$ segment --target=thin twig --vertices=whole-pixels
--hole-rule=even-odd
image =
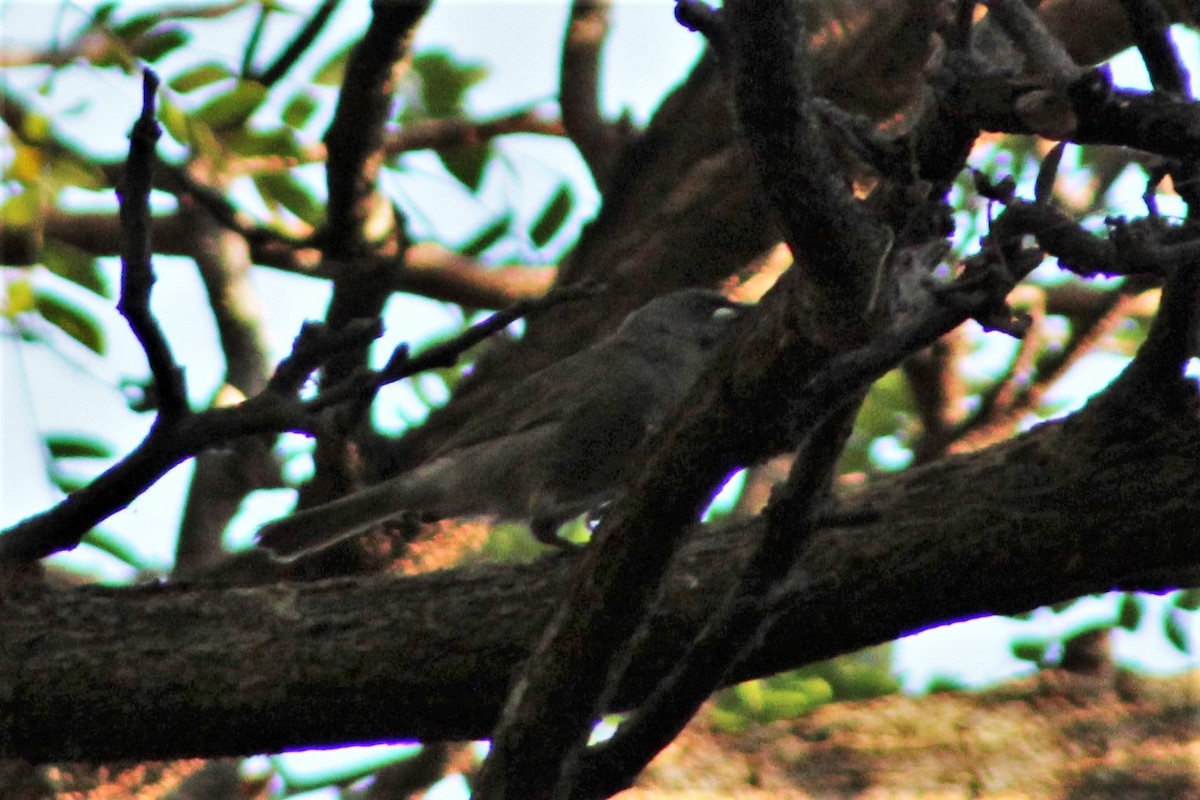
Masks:
[[[324,0],[321,4],[275,61],[257,76],[257,80],[268,87],[272,86],[280,80],[305,53],[323,29],[341,0]]]
[[[1137,296],[1114,291],[1106,300],[1105,306],[1088,319],[1082,321],[1060,353],[1039,367],[1028,385],[1010,405],[994,411],[1000,405],[992,398],[998,393],[994,391],[984,396],[978,413],[943,436],[951,453],[971,452],[981,449],[1009,436],[1025,415],[1035,412],[1048,391],[1104,337],[1113,331],[1129,314],[1129,310],[1138,302]]]
[[[125,507],[172,468],[200,452],[243,436],[287,432],[320,434],[329,423],[325,410],[339,402],[360,398],[382,386],[437,366],[451,365],[467,350],[522,316],[537,313],[557,303],[588,296],[595,288],[583,286],[549,293],[545,298],[522,302],[479,323],[414,358],[396,356],[384,371],[359,373],[305,401],[295,396],[313,370],[348,347],[361,347],[379,334],[379,327],[366,321],[332,334],[321,325],[305,326],[290,355],[282,362],[265,390],[237,406],[212,408],[172,420],[170,424],[158,425],[134,450],[84,488],[72,494],[52,508],[24,520],[0,533],[0,560],[34,560],[75,547],[92,527]]]
[[[149,196],[151,188],[155,146],[162,131],[154,118],[154,95],[160,80],[148,67],[143,75],[143,109],[130,134],[131,144],[124,185],[118,192],[122,233],[122,266],[121,295],[117,308],[126,319],[146,355],[153,378],[159,413],[156,425],[178,419],[188,412],[185,377],[175,361],[165,336],[150,311],[150,297],[155,278],[151,261]]]
[[[370,399],[383,386],[428,370],[453,366],[465,351],[503,330],[518,319],[535,315],[557,304],[590,296],[597,292],[597,287],[590,285],[555,288],[542,297],[521,300],[477,323],[447,341],[431,346],[416,356],[410,356],[407,345],[402,345],[395,350],[386,365],[379,371],[362,370],[338,384],[324,389],[305,404],[308,410],[314,412],[348,401]]]
[[[676,0],[675,19],[686,29],[699,33],[705,37],[719,58],[728,54],[729,44],[729,33],[720,10],[711,6],[702,0]]]
[[[388,156],[428,149],[438,149],[479,144],[509,134],[536,134],[559,137],[567,134],[565,122],[542,114],[533,108],[524,108],[487,119],[475,120],[452,118],[422,120],[407,124],[400,129],[388,133],[383,144],[383,151]]]

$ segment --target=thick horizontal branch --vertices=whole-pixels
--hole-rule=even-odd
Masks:
[[[403,260],[386,276],[394,290],[478,308],[501,308],[518,301],[542,296],[553,284],[558,268],[540,264],[492,266],[432,242],[416,242],[407,249]],[[115,214],[97,213],[66,213],[50,211],[45,219],[45,237],[99,256],[116,254],[119,242],[119,224]],[[251,239],[250,252],[253,264],[313,277],[331,277],[323,266],[320,252],[315,247],[292,247],[279,240]],[[195,256],[195,227],[188,211],[177,211],[152,218],[156,254]],[[3,248],[16,252],[30,252],[34,246],[32,233],[10,232],[3,243]]]
[[[247,588],[177,585],[22,592],[10,585],[0,598],[0,757],[41,761],[231,755],[354,742],[475,738],[488,734],[511,679],[567,588],[571,558],[557,555],[528,565],[475,566],[410,578],[381,578]],[[1117,588],[1157,590],[1190,579],[1200,555],[1200,429],[1187,407],[1195,392],[1184,383],[1163,387],[1136,410],[1100,404],[985,451],[947,459],[876,482],[846,507],[876,515],[877,522],[820,533],[771,610],[769,633],[736,678],[762,675],[852,650],[945,622],[990,613],[1013,613],[1075,596]],[[677,559],[661,606],[615,702],[621,706],[635,705],[678,659],[732,582],[757,540],[755,525],[700,533]]]
[[[1062,90],[996,73],[986,75],[960,68],[956,71],[943,70],[937,77],[939,87],[960,114],[985,130],[1014,134],[1041,134],[1049,138],[1068,140],[1080,145],[1120,145],[1169,157],[1192,158],[1200,148],[1200,103],[1169,95],[1114,88],[1108,76],[1099,70],[1092,70]]]

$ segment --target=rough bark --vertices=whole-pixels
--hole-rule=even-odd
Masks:
[[[412,578],[380,578],[247,588],[177,584],[124,589],[91,587],[55,592],[9,587],[0,599],[0,754],[37,761],[215,756],[380,740],[473,738],[486,735],[507,692],[509,676],[526,655],[570,579],[570,557],[551,556],[531,564],[466,567]],[[1120,588],[1162,589],[1195,580],[1200,544],[1200,428],[1193,415],[1194,389],[1183,383],[1164,386],[1135,405],[1105,401],[988,450],[946,459],[878,481],[847,502],[847,510],[866,513],[877,521],[819,534],[786,591],[764,612],[769,632],[737,678],[766,674],[849,651],[945,622],[991,613],[1012,613],[1085,594]],[[757,539],[755,522],[699,533],[677,562],[646,641],[615,702],[634,705],[678,658],[726,590]]]

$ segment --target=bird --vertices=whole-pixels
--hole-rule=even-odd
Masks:
[[[746,307],[713,290],[692,288],[661,295],[629,314],[612,334],[585,349],[533,373],[500,393],[493,404],[467,422],[419,466],[342,498],[292,514],[261,527],[256,543],[278,560],[291,561],[368,530],[404,513],[416,513],[425,520],[489,515],[498,519],[529,521],[533,535],[545,544],[565,545],[556,535],[561,525],[585,512],[595,511],[614,497],[625,467],[644,439],[661,426],[703,370],[716,343]]]

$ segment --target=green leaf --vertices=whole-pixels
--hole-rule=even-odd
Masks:
[[[483,253],[511,231],[513,221],[511,215],[506,214],[499,217],[484,227],[469,240],[460,247],[460,252],[471,257],[476,257]]]
[[[285,0],[254,0],[256,5],[260,6],[264,10],[273,13],[280,13],[286,15],[296,16],[300,11],[290,3]]]
[[[25,187],[35,187],[41,183],[46,161],[45,153],[40,146],[17,143],[5,173],[5,177],[15,181]]]
[[[1200,588],[1190,588],[1181,591],[1175,594],[1172,599],[1173,603],[1175,607],[1185,611],[1194,611],[1200,608]]]
[[[277,156],[284,158],[300,158],[303,154],[303,150],[292,128],[280,127],[269,131],[256,131],[243,128],[230,133],[223,138],[227,147],[238,156],[249,157]]]
[[[891,663],[890,650],[885,647],[861,651],[815,664],[790,673],[800,677],[821,677],[830,685],[837,700],[862,700],[882,695],[895,693],[900,690],[900,684],[891,673]],[[783,673],[773,677],[778,678],[789,673]]]
[[[428,114],[433,117],[455,116],[461,113],[466,92],[487,76],[487,69],[479,62],[460,62],[444,51],[436,50],[417,54],[413,60],[413,70],[420,77],[422,102]]]
[[[871,394],[874,399],[893,408],[908,410],[913,407],[913,399],[910,385],[902,370],[896,369],[886,374],[872,385]]]
[[[38,290],[35,294],[35,307],[42,317],[82,344],[98,354],[103,354],[106,346],[106,340],[103,329],[97,321],[84,309],[63,297]]]
[[[223,163],[226,157],[225,149],[212,127],[204,122],[196,118],[187,118],[186,123],[188,142],[193,151],[217,163]]]
[[[949,676],[939,675],[930,680],[926,688],[927,694],[933,694],[945,692],[957,692],[966,689],[965,685],[959,680]]]
[[[903,414],[913,408],[911,391],[907,380],[900,370],[892,370],[873,384],[856,418],[854,430],[866,440],[866,445],[880,437],[900,434],[904,419]]]
[[[809,712],[814,708],[832,701],[835,697],[835,691],[831,683],[819,676],[802,674],[798,671],[793,671],[780,676],[744,682],[718,695],[716,707],[729,716],[728,722],[735,724],[735,718],[764,722],[793,717]]]
[[[83,434],[54,433],[45,435],[45,442],[53,458],[92,458],[109,459],[115,456],[115,448],[109,442]]]
[[[167,96],[162,96],[160,100],[160,107],[159,118],[168,132],[176,141],[185,146],[191,146],[192,142],[188,114]]]
[[[1189,653],[1188,638],[1188,632],[1185,615],[1174,609],[1170,609],[1164,617],[1164,632],[1168,641],[1178,650],[1183,653]]]
[[[481,182],[487,162],[491,155],[490,144],[482,144],[465,147],[442,148],[436,152],[447,171],[473,192],[477,191]]]
[[[311,80],[312,84],[328,86],[340,87],[344,79],[346,62],[350,52],[357,42],[353,40],[333,54],[321,67],[316,70]]]
[[[98,549],[137,569],[145,569],[147,565],[141,556],[133,549],[119,536],[111,532],[98,529],[93,529],[83,537],[82,542]]]
[[[172,51],[188,43],[190,36],[186,31],[178,28],[168,28],[161,31],[156,31],[138,39],[134,45],[133,52],[139,57],[150,63],[154,63]]]
[[[818,678],[808,679],[798,690],[778,690],[770,693],[767,705],[762,716],[766,717],[766,721],[797,717],[833,700],[833,692],[828,683]]]
[[[716,706],[709,708],[708,719],[716,730],[727,733],[737,733],[745,729],[750,721],[745,715]]]
[[[762,680],[751,680],[736,685],[733,689],[734,696],[739,700],[744,707],[753,712],[761,712],[765,707],[766,703],[765,688]]]
[[[1037,664],[1044,663],[1048,647],[1046,641],[1034,639],[1015,639],[1010,644],[1010,650],[1015,658]]]
[[[1140,598],[1133,594],[1125,594],[1121,599],[1118,614],[1118,627],[1131,631],[1136,629],[1142,620],[1142,604]]]
[[[159,21],[158,14],[153,12],[133,17],[115,26],[111,30],[115,37],[129,43],[151,30]]]
[[[53,127],[49,116],[36,112],[30,111],[20,121],[20,136],[29,143],[36,144],[43,143],[52,136]]]
[[[194,120],[201,121],[215,130],[233,128],[245,122],[259,106],[267,93],[267,88],[257,81],[240,81],[229,91],[213,98],[192,114]]]
[[[106,273],[100,267],[94,255],[72,245],[56,240],[48,239],[44,244],[41,254],[42,263],[54,273],[103,297],[111,297],[111,288]]]
[[[179,93],[187,93],[223,80],[233,77],[229,69],[224,65],[218,62],[206,62],[186,70],[180,73],[168,81],[170,88]]]
[[[98,27],[106,25],[118,5],[116,2],[107,2],[97,7],[92,15],[91,20],[91,24]]]
[[[569,216],[574,203],[573,193],[567,184],[560,184],[552,198],[533,225],[530,231],[530,236],[535,245],[540,248],[545,246],[561,229]]]
[[[10,321],[15,319],[17,315],[33,311],[35,302],[35,294],[33,286],[28,277],[23,275],[14,279],[8,280],[4,285],[5,292],[2,306],[3,316]]]
[[[264,173],[253,176],[253,181],[267,204],[275,204],[284,208],[306,223],[315,227],[324,220],[324,208],[312,195],[308,187],[288,172],[277,173]]]
[[[72,472],[53,467],[48,470],[48,476],[58,489],[64,493],[69,495],[76,492],[90,484],[91,479]]]
[[[40,204],[38,200],[38,192],[29,190],[12,194],[4,199],[0,205],[0,230],[5,230],[10,233],[15,229],[30,227],[34,225],[40,214]]]
[[[285,124],[293,128],[301,128],[306,125],[319,106],[317,101],[310,95],[306,93],[299,93],[289,100],[283,111],[282,117]]]
[[[874,463],[870,456],[870,447],[871,441],[868,437],[852,435],[838,461],[839,474],[870,473],[874,468]]]
[[[109,46],[91,58],[92,66],[103,68],[116,68],[129,72],[135,68],[136,63],[128,48],[119,42],[109,42]]]
[[[49,176],[54,185],[59,188],[68,187],[74,187],[94,191],[98,191],[107,188],[108,184],[103,172],[98,166],[83,160],[71,154],[55,157],[49,161]]]

